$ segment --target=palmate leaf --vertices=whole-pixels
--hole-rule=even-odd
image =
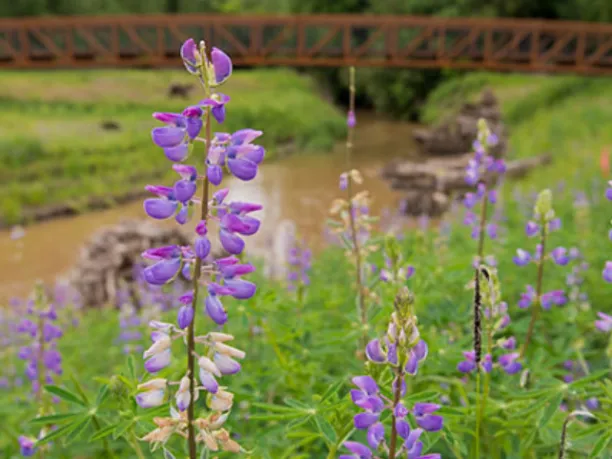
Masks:
[[[76,394],[58,386],[51,385],[44,386],[46,391],[68,402],[82,406],[86,406],[85,402]]]
[[[62,437],[66,436],[72,432],[80,427],[83,423],[87,422],[90,417],[88,416],[86,417],[82,417],[57,429],[52,431],[44,437],[38,440],[36,444],[41,445]]]
[[[74,430],[67,434],[65,442],[66,445],[70,444],[79,438],[84,431],[88,428],[92,421],[92,417],[88,416],[85,420],[78,425]]]
[[[108,385],[104,384],[100,389],[96,397],[96,406],[99,406],[98,407],[105,401],[109,394],[109,390]]]

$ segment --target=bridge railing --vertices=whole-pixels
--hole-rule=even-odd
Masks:
[[[91,67],[114,66],[163,66],[176,65],[180,44],[188,37],[201,38],[228,51],[237,65],[344,66],[427,67],[532,71],[559,71],[589,74],[612,74],[612,24],[527,20],[350,15],[235,16],[231,15],[145,15],[136,16],[0,19],[0,68]]]

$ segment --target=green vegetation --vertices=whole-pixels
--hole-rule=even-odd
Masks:
[[[247,302],[223,300],[231,317],[224,331],[237,337],[231,344],[248,351],[241,373],[222,379],[237,396],[228,427],[255,459],[339,457],[331,452],[348,435],[363,442],[365,435],[352,430],[352,416],[360,410],[350,402],[351,377],[369,371],[354,354],[360,333],[352,283],[352,269],[339,248],[330,248],[316,258],[304,304],[280,284],[255,275],[259,293]],[[519,386],[519,375],[508,376],[496,369],[491,382],[491,397],[484,422],[482,457],[496,457],[491,451],[504,451],[504,457],[557,458],[561,428],[567,413],[560,410],[560,400],[573,409],[589,396],[601,397],[602,387],[579,380],[570,386],[562,382],[564,360],[588,360],[591,374],[600,379],[608,364],[605,354],[607,335],[593,328],[596,310],[609,312],[609,289],[600,276],[606,254],[600,247],[607,243],[603,215],[609,215],[610,202],[598,202],[585,217],[573,208],[570,188],[554,194],[554,208],[563,220],[563,229],[553,234],[551,245],[578,246],[591,265],[581,290],[589,295],[589,301],[576,300],[542,313],[532,347],[534,351],[525,364],[531,371],[528,388]],[[446,427],[441,433],[423,435],[427,450],[441,453],[444,459],[468,458],[473,444],[475,403],[473,375],[465,385],[455,367],[471,344],[472,291],[465,287],[474,274],[469,264],[477,246],[459,220],[451,218],[452,228],[448,241],[436,231],[407,233],[402,242],[402,254],[417,270],[408,284],[415,295],[420,334],[429,343],[429,354],[416,377],[408,377],[407,406],[418,400],[449,401],[442,409]],[[113,311],[86,311],[78,328],[71,327],[68,307],[58,311],[65,335],[59,342],[64,370],[58,384],[76,393],[73,376],[82,386],[92,404],[99,388],[118,372],[131,381],[131,366],[139,379],[143,375],[141,354],[135,354],[129,366],[116,340],[120,332],[118,317]],[[535,282],[536,267],[517,268],[510,260],[518,246],[533,251],[536,242],[525,237],[523,209],[533,204],[526,195],[522,201],[505,203],[503,233],[499,242],[487,242],[486,252],[497,255],[503,300],[508,301],[512,324],[503,334],[524,341],[530,312],[516,307],[524,286]],[[159,411],[138,409],[122,399],[115,379],[115,390],[98,414],[102,426],[120,425],[107,439],[118,459],[136,457],[128,444],[133,408],[141,419],[134,433],[141,437],[153,427],[148,413],[167,413],[167,405]],[[2,419],[0,449],[10,456],[17,451],[17,435],[38,432],[38,425],[28,423],[37,410],[26,382],[25,387],[10,389],[0,399]],[[108,458],[100,441],[90,441],[97,429],[90,424],[67,435],[68,444],[59,439],[45,456],[50,459],[71,457]],[[600,438],[606,438],[604,419],[609,405],[603,396],[598,423],[579,421],[570,424],[571,457],[586,457]],[[369,337],[382,336],[392,308],[393,288],[376,289],[382,301],[372,307]],[[550,264],[545,275],[545,291],[565,287],[565,277],[571,268]],[[182,377],[185,357],[176,352],[173,365],[159,375],[174,379]],[[21,344],[3,347],[5,361],[14,363],[20,375],[25,364],[13,356]],[[63,401],[53,407],[60,413],[79,412],[83,407]],[[198,307],[198,330],[212,329],[213,324]],[[179,458],[183,440],[176,438],[168,445]],[[382,255],[377,252],[368,261],[383,267]],[[57,423],[81,422],[81,416],[63,417]],[[163,315],[163,320],[175,322],[176,309]],[[146,444],[141,443],[147,458],[162,457],[161,453],[149,454]],[[121,420],[112,417],[120,405],[124,407]],[[147,347],[150,343],[146,332],[140,343]],[[593,196],[602,196],[601,186]]]
[[[0,77],[0,220],[10,224],[19,221],[33,209],[58,204],[82,208],[91,198],[110,199],[140,188],[168,171],[167,160],[155,150],[147,131],[158,124],[151,117],[151,112],[165,110],[181,111],[188,101],[167,96],[170,83],[194,83],[185,71],[133,71],[39,72],[4,72]],[[330,148],[344,130],[343,116],[330,105],[320,98],[312,81],[289,70],[258,70],[237,73],[223,90],[232,98],[228,108],[228,118],[222,130],[230,131],[246,126],[266,130],[262,142],[268,150],[267,160],[271,160],[282,147],[297,150]],[[120,130],[104,130],[101,123],[110,121],[117,122]]]

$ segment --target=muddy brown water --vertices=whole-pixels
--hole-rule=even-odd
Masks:
[[[319,249],[325,244],[324,227],[332,199],[343,196],[338,187],[338,177],[346,168],[344,142],[339,142],[331,153],[296,155],[263,165],[258,176],[251,183],[230,179],[222,184],[231,188],[230,199],[262,203],[265,209],[258,213],[263,222],[258,234],[247,239],[247,248],[251,253],[263,255],[285,219],[294,221],[299,232],[314,249]],[[0,232],[0,303],[11,297],[28,294],[37,278],[49,283],[71,268],[77,257],[80,248],[99,227],[115,224],[126,218],[146,218],[140,200],[106,210],[85,213],[77,216],[33,224],[25,228],[25,236],[15,241],[10,236],[10,230]],[[410,134],[415,127],[405,123],[378,119],[368,114],[360,115],[353,155],[353,167],[359,169],[364,177],[363,189],[368,189],[372,197],[372,212],[376,214],[387,208],[396,210],[402,194],[390,190],[388,183],[380,178],[379,173],[385,162],[395,157],[414,155],[415,147]]]

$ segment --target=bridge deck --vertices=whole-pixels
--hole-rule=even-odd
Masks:
[[[210,15],[145,15],[136,16],[0,19],[0,68],[115,67],[153,67],[176,66],[180,44],[188,37],[203,39],[227,51],[237,65],[342,66],[347,65],[389,67],[481,69],[536,72],[564,72],[586,74],[612,74],[612,24],[524,20],[393,16],[337,15],[254,16]]]

